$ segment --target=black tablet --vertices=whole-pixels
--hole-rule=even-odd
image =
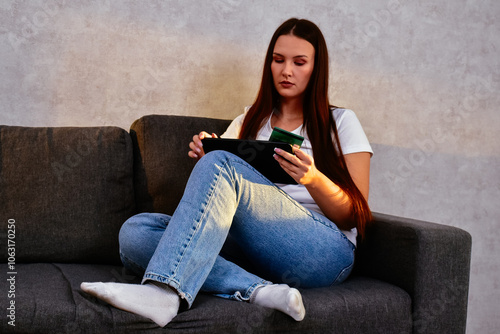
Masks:
[[[275,183],[292,184],[298,184],[295,180],[283,170],[277,161],[273,157],[275,148],[279,148],[292,154],[292,145],[281,142],[274,142],[258,140],[247,140],[220,138],[206,138],[202,140],[205,153],[217,150],[223,150],[235,154],[247,162],[271,181]]]

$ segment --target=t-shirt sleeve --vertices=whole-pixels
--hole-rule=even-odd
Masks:
[[[220,137],[223,138],[237,139],[239,135],[245,115],[243,114],[235,118],[230,124],[226,130]]]
[[[352,153],[367,152],[373,155],[373,150],[363,129],[357,117],[353,111],[348,109],[342,109],[333,111],[338,113],[336,119],[337,129],[342,150],[344,155]]]
[[[230,124],[226,130],[220,137],[222,138],[237,139],[239,136],[245,116],[248,111],[250,107],[251,106],[247,106],[244,110],[244,113],[236,117]]]

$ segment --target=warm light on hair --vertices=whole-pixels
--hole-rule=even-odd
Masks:
[[[331,111],[334,106],[330,105],[328,95],[329,60],[326,42],[319,28],[313,22],[293,18],[283,23],[276,31],[272,37],[266,55],[261,84],[256,100],[249,110],[244,120],[240,134],[240,138],[255,139],[259,129],[270,116],[274,108],[279,108],[279,94],[274,86],[271,68],[271,64],[273,60],[273,51],[277,40],[280,36],[291,34],[307,41],[315,47],[315,66],[305,93],[303,111],[303,122],[313,149],[313,155],[317,168],[341,188],[347,195],[352,203],[351,215],[360,235],[364,236],[365,226],[373,219],[367,201],[357,187],[349,174],[339,141],[336,124]],[[319,152],[332,152],[332,154],[324,155]]]

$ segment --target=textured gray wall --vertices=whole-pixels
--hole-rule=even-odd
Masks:
[[[473,248],[468,325],[468,333],[494,333],[499,327],[500,288],[499,231],[500,152],[499,137],[500,35],[500,2],[495,0],[473,1],[389,0],[313,1],[223,0],[205,1],[95,1],[12,1],[0,0],[0,124],[31,126],[68,126],[116,125],[127,129],[135,118],[152,113],[192,115],[233,118],[252,102],[258,88],[264,52],[275,28],[288,17],[296,16],[311,19],[321,27],[328,42],[331,56],[331,102],[355,110],[374,148],[370,204],[375,211],[438,222],[463,228],[473,235]],[[439,318],[439,299],[429,311]]]

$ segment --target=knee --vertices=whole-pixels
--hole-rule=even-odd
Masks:
[[[124,222],[119,233],[119,237],[120,253],[126,254],[131,249],[135,249],[141,239],[149,235],[148,231],[154,230],[165,229],[170,219],[170,216],[162,214],[146,213],[142,213],[133,216]]]
[[[148,217],[146,213],[140,213],[142,214],[135,215],[126,220],[123,224],[120,229],[119,236],[120,244],[122,240],[125,241],[127,240],[129,236],[139,233],[142,228],[144,223],[148,221]]]
[[[209,165],[217,164],[219,162],[223,162],[227,161],[230,157],[234,157],[236,156],[231,153],[223,150],[216,150],[205,154],[200,161],[200,162],[205,163]]]
[[[212,171],[217,172],[221,170],[221,169],[225,169],[232,165],[231,161],[235,159],[239,159],[237,156],[229,152],[221,150],[216,150],[205,154],[196,164],[192,174],[201,173],[204,175],[206,175]]]
[[[124,222],[120,229],[119,233],[119,237],[120,253],[126,253],[130,246],[134,244],[134,236],[140,235],[142,227],[142,223],[146,218],[145,214],[140,214],[133,216]]]

